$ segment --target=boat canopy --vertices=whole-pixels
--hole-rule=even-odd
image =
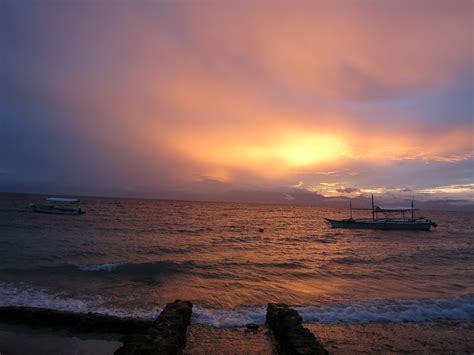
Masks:
[[[375,208],[375,212],[405,212],[417,210],[415,208],[411,207],[393,206],[376,206]]]
[[[46,199],[48,202],[65,203],[79,203],[80,201],[79,199],[71,198],[63,198],[55,197],[51,197]]]

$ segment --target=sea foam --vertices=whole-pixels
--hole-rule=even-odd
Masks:
[[[461,297],[449,299],[444,299],[398,300],[394,301],[386,300],[375,300],[339,303],[322,307],[315,307],[311,306],[303,307],[295,307],[303,318],[305,322],[316,323],[353,323],[386,322],[425,321],[442,319],[447,320],[474,320],[474,295],[466,297]]]
[[[296,309],[307,323],[347,323],[392,322],[447,320],[457,320],[474,321],[474,295],[449,299],[393,300],[378,300],[343,302],[318,307],[312,306],[296,306],[291,308]],[[155,319],[160,312],[162,308],[157,306],[153,311],[137,308],[116,308],[109,305],[103,297],[98,296],[90,298],[72,298],[62,294],[51,293],[44,289],[18,286],[0,282],[0,306],[19,306],[42,307],[58,310],[62,310],[78,312],[94,312],[122,317],[137,317],[147,319]],[[234,309],[218,309],[204,307],[196,303],[193,308],[192,322],[196,324],[203,324],[218,327],[231,327],[242,326],[248,323],[264,324],[266,315],[266,305],[245,306]]]
[[[298,311],[305,323],[345,323],[394,322],[446,320],[461,320],[474,321],[474,296],[449,299],[419,300],[403,300],[391,301],[387,300],[359,301],[339,303],[320,307],[310,306],[299,306],[291,307]],[[227,327],[240,326],[250,322],[261,324],[265,322],[266,314],[266,306],[254,307],[244,307],[231,310],[203,308],[198,306],[193,309],[193,322],[219,327]]]
[[[19,306],[38,307],[64,311],[87,313],[92,312],[117,316],[122,318],[129,317],[136,317],[146,319],[155,319],[160,313],[162,308],[158,307],[152,311],[133,308],[116,308],[105,305],[106,301],[103,297],[98,296],[82,298],[72,298],[60,293],[51,293],[44,289],[40,288],[21,286],[17,286],[10,284],[0,282],[0,306]]]

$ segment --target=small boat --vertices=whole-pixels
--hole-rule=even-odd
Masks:
[[[32,209],[32,212],[41,213],[51,214],[72,215],[78,215],[86,213],[79,206],[80,200],[73,198],[67,198],[51,197],[46,199],[47,204],[30,204],[30,208]]]
[[[437,224],[429,219],[422,217],[415,217],[415,209],[412,202],[411,207],[389,206],[374,206],[374,200],[372,194],[372,218],[356,219],[352,218],[352,202],[350,202],[350,218],[337,220],[325,218],[332,228],[368,229],[393,230],[422,230],[429,231],[432,226],[437,228]],[[400,213],[402,218],[389,218],[387,214]],[[411,212],[410,218],[405,218],[405,213]],[[384,217],[380,219],[378,213],[383,213]],[[362,210],[370,210],[368,209],[359,209]]]

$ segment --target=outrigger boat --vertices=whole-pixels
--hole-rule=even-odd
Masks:
[[[49,204],[29,204],[33,212],[50,214],[73,215],[79,215],[85,213],[79,206],[80,200],[72,198],[65,198],[52,197],[45,199]]]
[[[372,194],[372,218],[357,219],[353,219],[352,214],[352,202],[350,202],[350,218],[339,220],[325,218],[332,228],[370,229],[393,230],[422,230],[429,231],[432,226],[437,228],[437,224],[429,219],[422,217],[415,217],[415,212],[416,210],[413,206],[413,200],[410,207],[390,206],[374,206],[374,199]],[[396,213],[401,214],[401,218],[390,218],[386,215],[391,213]],[[404,218],[407,212],[411,213],[410,218]],[[379,213],[384,213],[384,218],[379,218]],[[357,208],[357,210],[371,210],[369,209],[363,209]]]

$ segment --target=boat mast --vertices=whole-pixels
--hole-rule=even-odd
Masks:
[[[352,202],[350,199],[350,218],[352,219],[353,216],[352,211]]]
[[[372,204],[372,215],[374,221],[375,219],[375,215],[374,202],[374,198],[373,193],[371,198]]]
[[[414,202],[412,198],[411,205],[411,211],[412,221],[414,218]]]

